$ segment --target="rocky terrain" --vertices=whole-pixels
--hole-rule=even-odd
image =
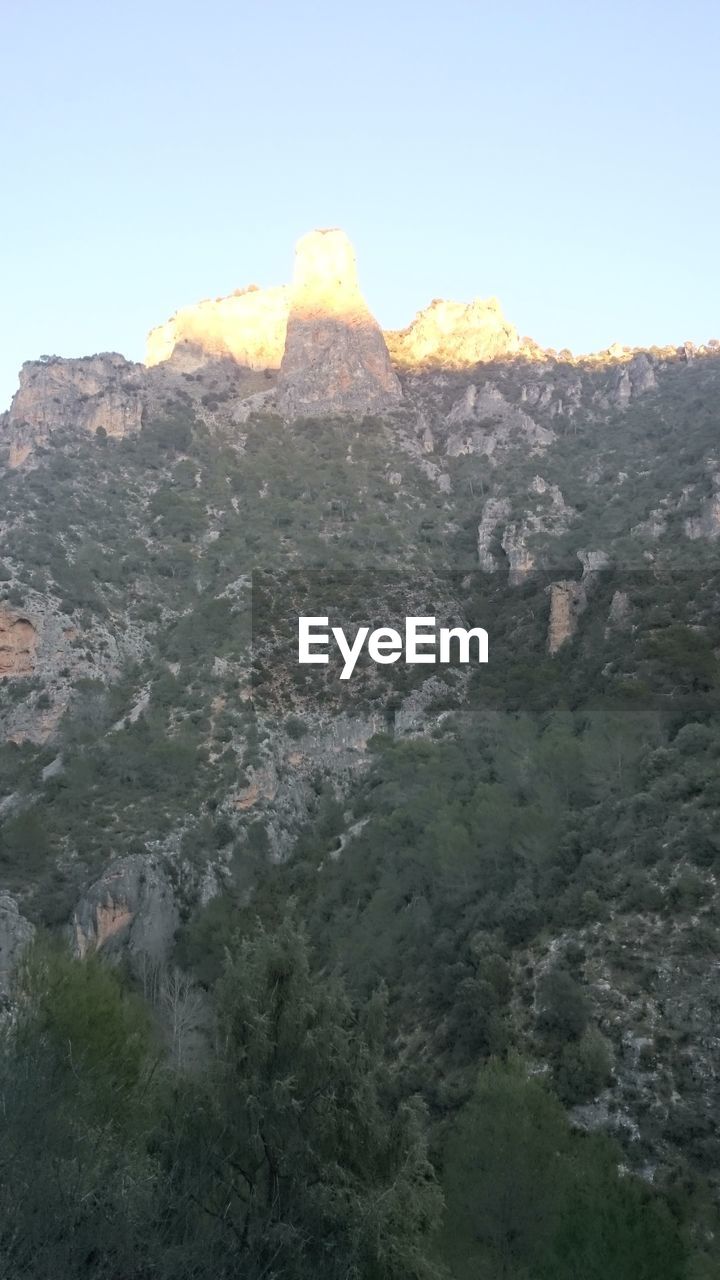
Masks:
[[[150,334],[143,366],[113,354],[29,362],[0,428],[0,724],[3,738],[0,789],[0,984],[7,993],[12,969],[38,924],[66,933],[80,956],[96,950],[130,957],[135,966],[194,963],[207,912],[260,899],[271,867],[290,878],[312,843],[318,859],[301,886],[354,874],[372,831],[393,843],[364,791],[385,740],[399,753],[443,751],[492,710],[509,724],[478,757],[478,776],[491,756],[479,843],[511,818],[493,814],[490,796],[505,771],[512,821],[533,801],[533,762],[568,813],[562,830],[539,799],[535,827],[512,835],[513,883],[495,887],[475,939],[503,934],[503,962],[516,977],[508,1014],[518,1045],[546,1070],[560,1070],[538,1034],[543,974],[567,952],[611,1061],[605,1075],[562,1095],[578,1123],[617,1131],[646,1175],[683,1163],[711,1166],[709,1125],[717,1100],[717,1005],[711,984],[720,923],[715,864],[716,798],[696,748],[677,749],[677,732],[708,728],[717,688],[720,349],[718,344],[576,356],[542,350],[507,323],[497,301],[434,302],[401,332],[383,334],[360,292],[352,248],[342,232],[326,229],[299,241],[292,286],[247,290],[185,308]],[[346,607],[378,612],[420,602],[466,620],[489,608],[506,660],[485,690],[486,709],[463,674],[398,671],[384,686],[365,678],[350,692],[304,682],[277,637],[252,633],[259,569],[279,602],[314,598],[309,572],[345,571]],[[597,745],[583,716],[614,696],[617,715],[660,714],[657,690],[674,704],[668,725],[652,722],[639,746],[627,721]],[[418,996],[413,1009],[426,1045],[442,1034]],[[536,713],[539,737],[522,743],[517,716]],[[415,885],[404,904],[433,911],[430,891]],[[460,817],[448,818],[437,848],[453,847]],[[563,704],[575,727],[553,728],[551,711]],[[582,750],[589,756],[583,782],[567,782]],[[452,929],[447,902],[438,910],[437,934]],[[533,906],[543,892],[566,912]],[[682,1137],[680,1115],[698,1130],[691,1142]],[[413,786],[395,780],[397,808]],[[532,843],[546,826],[548,847]]]

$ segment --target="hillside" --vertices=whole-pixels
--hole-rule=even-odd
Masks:
[[[383,335],[362,298],[346,238],[333,230],[302,240],[292,287],[242,292],[183,311],[151,335],[147,366],[110,354],[30,362],[0,432],[0,989],[13,1007],[16,969],[35,929],[113,960],[134,997],[141,994],[178,1073],[202,1071],[236,939],[285,938],[288,903],[306,942],[313,981],[340,974],[350,1000],[367,1009],[383,985],[392,1107],[418,1096],[447,1213],[428,1258],[457,1276],[714,1276],[717,1259],[720,892],[718,818],[720,603],[720,347],[610,351],[589,357],[543,351],[507,324],[497,303],[434,304],[402,333]],[[351,682],[298,668],[292,640],[299,612],[388,624],[411,613],[488,627],[492,654],[486,670],[362,665]],[[585,1186],[586,1238],[624,1240],[609,1271],[580,1270],[559,1205],[529,1204],[560,1233],[547,1242],[535,1226],[509,1231],[494,1203],[474,1227],[463,1198],[470,1183],[481,1200],[500,1174],[491,1159],[465,1167],[470,1147],[544,1142],[518,1176],[534,1184],[550,1150],[558,1186]],[[182,981],[188,1016],[182,1026],[168,1018],[168,983]],[[600,1225],[586,1207],[617,1196],[616,1228]],[[394,1270],[359,1269],[358,1275],[421,1275],[407,1254]]]

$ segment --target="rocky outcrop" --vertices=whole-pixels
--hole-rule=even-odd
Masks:
[[[550,599],[550,612],[547,643],[548,651],[553,656],[576,632],[579,617],[587,606],[587,595],[584,582],[575,580],[565,580],[552,584],[546,589]]]
[[[25,613],[11,610],[0,605],[0,679],[18,677],[28,677],[34,672],[38,642],[38,632],[36,626]]]
[[[169,361],[178,371],[194,372],[209,361],[228,360],[250,370],[280,371],[277,403],[285,417],[380,412],[393,408],[401,396],[400,384],[392,368],[383,335],[360,293],[353,250],[345,234],[337,229],[313,231],[298,242],[292,287],[240,290],[230,296],[202,302],[178,311],[167,323],[152,330],[147,339],[146,364],[152,367]]]
[[[633,399],[655,388],[657,382],[654,367],[649,357],[644,353],[635,353],[631,359],[620,363],[612,375],[608,397],[611,404],[621,409],[626,409]]]
[[[594,575],[607,568],[611,562],[609,555],[602,549],[596,550],[578,550],[577,556],[581,563],[583,571],[583,580],[588,586],[593,574]]]
[[[687,518],[684,522],[684,531],[687,537],[692,540],[704,539],[713,542],[720,538],[720,472],[717,468],[717,463],[713,463],[709,469],[714,492],[706,500],[699,515]]]
[[[527,544],[526,540],[529,530],[527,525],[512,524],[507,527],[502,537],[502,547],[507,559],[509,570],[509,586],[520,586],[525,581],[526,577],[536,566],[536,554]]]
[[[11,466],[22,465],[36,445],[46,443],[55,430],[76,429],[93,434],[102,429],[108,436],[121,437],[138,432],[142,422],[142,366],[130,363],[118,354],[112,353],[77,359],[63,359],[58,357],[25,363],[20,371],[19,388],[10,407],[7,426]]]
[[[13,979],[25,950],[35,935],[35,927],[20,914],[17,903],[10,894],[0,892],[0,997],[7,997],[12,989]]]
[[[19,609],[0,604],[0,682],[34,677],[35,687],[30,688],[22,699],[13,698],[5,701],[0,713],[0,738],[18,743],[25,741],[44,742],[52,735],[72,696],[73,686],[81,679],[108,680],[116,676],[123,661],[130,657],[137,659],[143,649],[142,634],[136,627],[117,628],[97,620],[90,629],[80,628],[68,614],[60,612],[57,599],[27,589],[25,606]]]
[[[537,474],[530,485],[531,504],[521,521],[508,525],[503,536],[502,543],[510,568],[509,585],[520,585],[531,570],[537,567],[542,559],[532,543],[541,535],[555,537],[564,532],[576,516],[575,510],[566,504],[559,486],[547,482]]]
[[[251,286],[224,297],[205,300],[178,310],[169,320],[150,331],[145,349],[148,368],[170,361],[178,371],[194,372],[209,361],[228,359],[251,370],[283,370],[281,401],[285,413],[322,412],[333,388],[339,400],[338,412],[391,407],[401,394],[389,358],[403,370],[434,366],[456,370],[519,354],[544,359],[544,354],[534,342],[520,338],[515,328],[505,320],[497,298],[461,303],[437,299],[417,315],[408,328],[383,334],[360,295],[352,246],[339,229],[315,230],[299,240],[293,285],[264,288]],[[297,385],[303,366],[312,367],[316,384]],[[316,376],[327,367],[324,395]]]
[[[486,502],[478,529],[478,562],[481,569],[487,571],[499,568],[505,563],[509,569],[509,585],[520,586],[528,573],[539,566],[538,554],[532,544],[533,539],[541,535],[557,536],[565,530],[576,515],[574,509],[567,505],[558,486],[550,484],[540,476],[535,476],[530,486],[529,505],[521,519],[510,521],[511,505],[507,498],[494,498]],[[504,562],[492,548],[493,540],[499,543],[504,555]]]
[[[498,530],[509,517],[511,508],[509,500],[505,498],[494,498],[487,501],[484,507],[482,517],[478,527],[477,543],[478,565],[483,572],[491,572],[497,570],[500,566],[500,561],[494,549],[494,544],[498,538]]]
[[[145,364],[151,368],[170,359],[178,370],[192,372],[211,360],[230,358],[239,365],[254,370],[278,370],[284,350],[290,302],[290,289],[285,286],[263,289],[251,286],[229,296],[201,302],[181,309],[168,321],[152,330],[147,339]]]
[[[477,299],[467,304],[437,299],[417,314],[410,326],[403,330],[387,334],[388,345],[395,361],[402,367],[416,368],[433,364],[447,369],[464,369],[483,362],[509,357],[529,348],[536,350],[533,344],[524,343],[513,326],[506,321],[496,297],[485,300]]]
[[[131,855],[114,862],[99,880],[92,885],[78,905],[73,917],[72,928],[75,951],[81,957],[92,952],[102,950],[110,952],[124,949],[133,957],[145,957],[154,964],[167,959],[179,921],[179,915],[173,888],[162,860],[154,855]]]
[[[655,508],[651,510],[646,519],[631,528],[632,535],[657,541],[669,530],[671,517],[689,509],[694,512],[683,519],[682,526],[686,537],[693,541],[703,540],[714,542],[720,538],[720,467],[714,458],[706,462],[706,474],[712,489],[710,495],[699,500],[698,486],[694,484],[684,485],[678,495],[669,494],[663,497]]]
[[[263,823],[272,859],[281,862],[290,854],[298,831],[306,824],[313,808],[315,781],[320,774],[325,777],[338,797],[345,794],[355,778],[369,766],[372,757],[368,747],[373,736],[388,727],[380,713],[367,716],[338,713],[329,718],[308,714],[303,735],[298,740],[278,734],[268,741],[262,765],[247,770],[247,785],[227,796],[226,813],[237,827],[239,841],[245,840],[258,819]]]
[[[689,518],[684,522],[684,530],[687,537],[692,540],[704,539],[715,542],[720,536],[720,493],[715,493],[707,502],[700,516]]]
[[[539,425],[522,409],[511,403],[495,385],[489,382],[480,387],[471,383],[453,405],[446,419],[448,426],[453,429],[446,442],[446,451],[449,456],[459,456],[465,454],[477,454],[491,457],[504,446],[522,444],[532,454],[542,453],[555,438],[553,431]]]
[[[575,634],[580,616],[587,607],[589,597],[597,585],[598,579],[597,575],[610,565],[610,558],[604,550],[578,550],[577,556],[582,565],[583,572],[580,580],[563,580],[549,585],[546,590],[550,600],[550,612],[547,639],[548,652],[553,655]]]
[[[525,542],[528,531],[526,526],[516,522],[504,524],[510,514],[511,506],[507,499],[491,499],[485,506],[478,530],[477,550],[479,568],[487,573],[505,567],[509,568],[509,585],[519,585],[535,566],[535,556]],[[500,548],[503,554],[497,554]]]
[[[675,505],[671,499],[664,499],[662,505],[652,510],[646,519],[631,528],[630,532],[635,537],[646,538],[655,541],[662,537],[666,530],[669,516]]]
[[[305,415],[326,416],[338,413],[378,413],[395,408],[401,396],[400,383],[392,368],[383,334],[360,293],[353,249],[345,234],[337,229],[310,232],[298,242],[285,348],[279,374],[278,401],[281,412],[289,419]]]

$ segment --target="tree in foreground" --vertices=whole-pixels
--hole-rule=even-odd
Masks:
[[[440,1246],[457,1280],[611,1280],[682,1280],[686,1275],[686,1256],[680,1232],[665,1203],[637,1179],[619,1172],[619,1149],[606,1138],[572,1131],[561,1106],[538,1080],[528,1079],[521,1064],[500,1065],[493,1062],[481,1071],[475,1094],[457,1118],[448,1137],[444,1157],[443,1185],[448,1207]]]
[[[139,999],[124,991],[116,973],[94,959],[81,964],[61,949],[39,944],[32,949],[16,1019],[4,1021],[0,1042],[0,1280],[47,1280],[61,1276],[71,1280],[115,1280],[148,1274],[146,1264],[161,1252],[153,1208],[160,1170],[148,1154],[147,1140],[152,1121],[149,1087],[157,1057],[148,1011]]]
[[[338,980],[312,973],[306,937],[288,917],[272,935],[259,926],[253,936],[237,943],[218,988],[219,1061],[210,1079],[184,1093],[184,1145],[170,1156],[179,1194],[206,1219],[235,1254],[244,1277],[320,1277],[325,1280],[428,1280],[436,1275],[429,1239],[440,1218],[441,1196],[426,1151],[423,1108],[417,1100],[394,1100],[391,1074],[385,1060],[385,999],[379,992],[358,1015]]]

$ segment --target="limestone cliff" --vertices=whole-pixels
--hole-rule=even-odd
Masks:
[[[290,289],[285,286],[263,289],[252,286],[228,296],[202,302],[181,309],[168,321],[152,330],[147,339],[145,364],[151,368],[171,358],[176,368],[192,372],[210,360],[229,357],[239,365],[255,370],[278,369],[283,355],[290,302]]]
[[[478,564],[481,570],[490,571],[508,565],[510,586],[519,586],[524,582],[527,574],[540,567],[533,542],[539,534],[555,537],[564,532],[578,514],[566,502],[558,486],[547,482],[537,474],[531,483],[527,497],[527,505],[522,519],[510,520],[512,505],[508,498],[491,498],[485,503],[477,534]],[[505,557],[497,556],[501,548]]]
[[[402,367],[433,365],[451,369],[463,369],[482,362],[508,357],[535,346],[522,341],[514,327],[505,320],[500,304],[495,297],[487,300],[477,299],[467,304],[437,299],[417,314],[411,325],[404,330],[387,334],[388,345],[394,360]]]
[[[82,956],[101,949],[110,950],[125,946],[133,956],[144,956],[155,962],[166,958],[180,920],[172,886],[162,860],[156,856],[147,854],[123,857],[109,866],[104,875],[89,888],[75,910],[72,922],[72,932],[76,954]]]
[[[289,418],[305,415],[331,415],[337,413],[378,413],[395,407],[401,396],[400,383],[392,368],[384,337],[360,292],[353,249],[345,234],[337,229],[310,232],[298,242],[285,348],[280,369],[278,402],[282,413]]]
[[[665,358],[691,359],[706,349],[670,348],[652,355],[616,344],[594,355],[574,356],[567,348],[559,355],[522,336],[505,317],[497,298],[475,299],[467,303],[437,298],[419,312],[407,328],[382,334],[359,292],[353,249],[341,230],[314,230],[299,241],[293,286],[262,288],[252,285],[228,295],[184,307],[147,335],[146,366],[167,366],[177,373],[194,374],[208,364],[228,363],[230,367],[270,374],[282,368],[280,406],[288,418],[296,414],[384,410],[400,397],[399,385],[392,372],[464,371],[485,364],[522,357],[528,369],[576,368],[579,372],[574,381],[564,376],[558,390],[546,384],[527,388],[528,405],[534,392],[548,400],[548,413],[571,417],[579,408],[582,385],[581,371],[606,371],[609,377],[594,392],[601,412],[610,407],[627,408],[632,399],[656,387],[656,365]],[[322,369],[326,390],[316,380]]]
[[[60,429],[76,428],[92,434],[103,428],[108,436],[121,437],[140,431],[142,419],[142,366],[131,363],[115,352],[77,359],[54,358],[24,363],[20,373],[19,388],[12,401],[7,422],[10,464],[15,467],[25,461],[35,445],[46,443],[53,432]]]
[[[490,457],[512,442],[522,440],[529,453],[540,454],[555,440],[554,432],[538,424],[519,406],[511,404],[491,381],[480,387],[471,382],[455,402],[446,418],[447,425],[453,429],[446,442],[446,451],[450,457],[465,454],[483,454]]]

